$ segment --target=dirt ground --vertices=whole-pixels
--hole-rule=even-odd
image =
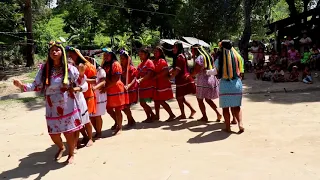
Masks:
[[[118,136],[112,137],[109,129],[113,123],[108,115],[103,116],[104,122],[104,139],[95,142],[92,147],[80,149],[75,158],[75,164],[67,166],[53,161],[53,157],[56,150],[47,134],[43,104],[40,100],[22,103],[10,102],[0,103],[1,123],[0,133],[2,137],[0,141],[0,179],[106,179],[129,180],[211,180],[215,179],[262,180],[300,180],[304,179],[313,180],[320,179],[320,118],[320,91],[301,93],[264,93],[244,96],[243,103],[243,117],[246,131],[241,135],[222,132],[223,124],[213,122],[206,124],[200,123],[193,120],[182,120],[177,122],[167,123],[161,122],[153,124],[138,124],[136,129],[125,131]],[[133,116],[140,122],[145,119],[145,115],[140,106],[133,106]],[[173,101],[170,104],[175,114],[179,115],[177,102]],[[214,112],[208,107],[207,111],[212,121],[216,119]],[[189,95],[188,99],[198,109],[195,97]],[[165,120],[168,116],[164,110],[161,110],[161,119]],[[199,110],[195,117],[200,119],[201,115]],[[231,128],[236,132],[238,130],[236,126]],[[66,155],[62,160],[66,159]]]

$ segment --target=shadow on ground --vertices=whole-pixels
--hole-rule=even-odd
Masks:
[[[32,111],[40,109],[44,107],[45,107],[45,102],[43,97],[39,96],[35,97],[33,97],[19,98],[15,99],[15,98],[3,100],[1,99],[2,102],[0,103],[3,104],[12,102],[16,103],[15,102],[21,103],[26,107],[28,111]],[[13,94],[13,96],[15,95],[17,94]]]
[[[314,102],[320,102],[320,91],[310,91],[308,92],[298,92],[278,93],[274,93],[254,94],[248,94],[243,96],[247,98],[251,101],[254,102],[266,102],[278,104],[290,104]]]
[[[54,154],[56,153],[57,149],[56,147],[52,145],[52,146],[42,152],[37,152],[29,154],[28,156],[22,159],[20,159],[20,164],[16,168],[6,171],[2,172],[0,175],[1,179],[14,179],[18,178],[29,179],[30,176],[38,174],[38,177],[34,180],[39,180],[45,176],[45,175],[51,171],[59,169],[65,166],[63,165],[65,164],[59,163],[53,160]]]
[[[159,121],[152,123],[137,123],[136,127],[134,129],[138,130],[149,129],[157,129],[161,128],[162,130],[177,131],[185,130],[186,129],[197,134],[195,137],[190,138],[187,142],[192,144],[195,143],[205,143],[223,140],[229,137],[229,136],[234,133],[227,133],[221,130],[225,127],[223,123],[219,123],[213,122],[206,123],[194,120],[189,121],[185,120],[178,120],[171,122],[165,122]]]
[[[250,101],[257,102],[267,102],[279,104],[292,104],[296,103],[315,102],[320,102],[320,97],[317,95],[320,90],[320,81],[314,77],[314,84],[305,84],[301,82],[293,82],[279,83],[267,82],[259,80],[254,80],[254,75],[251,73],[247,74],[244,81],[243,79],[244,97],[249,99]]]
[[[8,68],[0,70],[0,81],[4,81],[9,79],[11,77],[16,76],[20,76],[20,75],[34,71],[37,68],[31,67],[15,67],[13,68]]]

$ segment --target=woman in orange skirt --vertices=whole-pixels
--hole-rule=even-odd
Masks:
[[[75,63],[76,67],[77,67],[81,64],[83,64],[85,68],[85,72],[83,73],[87,76],[88,90],[85,92],[83,92],[87,105],[89,114],[96,113],[96,99],[94,91],[93,92],[91,83],[96,81],[96,76],[97,72],[95,67],[87,60],[84,57],[78,49],[71,47],[67,47],[68,55]],[[85,146],[89,147],[93,144],[92,135],[92,125],[90,121],[85,124],[85,128],[81,129],[81,133],[84,137],[82,143],[87,145]]]
[[[149,123],[153,122],[156,118],[156,117],[151,108],[147,103],[147,102],[151,102],[154,96],[154,86],[155,84],[153,78],[155,67],[152,61],[149,59],[150,55],[147,48],[140,50],[139,55],[141,62],[138,66],[138,77],[139,79],[137,81],[139,85],[139,96],[140,104],[143,108],[146,114],[147,118],[144,122]]]
[[[132,127],[135,126],[136,123],[132,115],[132,113],[130,109],[130,106],[137,103],[138,99],[138,94],[137,89],[138,91],[137,76],[137,69],[133,66],[131,58],[127,52],[123,50],[120,53],[120,60],[123,71],[123,75],[121,77],[122,82],[125,84],[126,100],[126,105],[124,109],[123,110],[127,117],[128,121],[127,129]]]
[[[160,120],[160,105],[167,111],[169,115],[169,119],[166,121],[170,121],[172,120],[176,117],[173,113],[170,107],[166,102],[168,100],[173,99],[173,93],[170,80],[169,79],[169,71],[167,61],[165,60],[165,56],[162,48],[160,47],[156,47],[154,51],[154,54],[155,58],[153,62],[155,66],[155,75],[153,79],[156,83],[155,88],[154,98],[155,104],[156,118]]]
[[[106,84],[105,89],[107,93],[107,111],[110,115],[115,121],[115,126],[113,126],[114,131],[114,135],[119,134],[122,130],[122,119],[123,119],[121,111],[124,109],[125,103],[125,90],[124,85],[121,80],[122,70],[122,68],[120,64],[117,60],[115,53],[110,49],[103,48],[104,53],[104,60],[102,63],[102,65],[106,72]]]

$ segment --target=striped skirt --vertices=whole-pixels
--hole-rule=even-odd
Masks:
[[[232,107],[236,107],[241,106],[242,100],[242,82],[240,78],[236,78],[238,79],[228,80],[220,79],[219,98],[219,103],[221,108]]]

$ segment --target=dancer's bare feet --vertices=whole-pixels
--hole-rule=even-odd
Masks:
[[[118,128],[118,126],[113,133],[114,136],[117,135],[121,134],[122,130],[122,128]]]
[[[232,132],[230,128],[227,128],[225,129],[222,130],[228,133],[231,133]]]
[[[231,124],[236,125],[237,123],[237,122],[234,118],[231,123]]]
[[[128,124],[123,128],[127,129],[127,130],[132,128],[136,126],[136,122],[133,120],[129,121]]]
[[[72,155],[73,156],[68,156],[68,158],[65,162],[66,166],[67,165],[73,164],[74,160],[74,156]]]
[[[102,133],[96,133],[94,137],[92,137],[96,140],[98,140],[102,138]]]
[[[185,115],[181,115],[177,117],[176,120],[187,119]]]
[[[244,127],[240,127],[239,125],[239,132],[238,133],[240,134],[244,132],[245,130],[245,128]]]
[[[115,130],[117,127],[117,125],[115,123],[111,128],[111,130]]]
[[[217,118],[216,122],[221,122],[222,116],[220,113],[218,116],[217,114]]]
[[[205,122],[205,123],[209,122],[208,118],[207,117],[203,117],[199,119],[196,121]]]
[[[147,118],[146,120],[142,121],[142,123],[151,123],[155,121],[151,118]]]
[[[166,122],[170,122],[175,120],[176,118],[176,116],[175,115],[171,115],[166,121]]]
[[[160,117],[155,115],[154,117],[153,115],[152,119],[155,121],[159,121],[160,119]]]
[[[84,137],[81,141],[81,144],[88,144],[86,143],[90,140],[89,139],[88,137]]]
[[[93,140],[91,139],[87,142],[86,147],[89,147],[93,145]]]
[[[189,119],[194,119],[194,114],[195,116],[196,112],[194,109],[192,112],[191,110],[191,113],[189,117]]]
[[[59,149],[55,156],[55,160],[57,161],[61,159],[63,155],[63,154],[66,150],[66,149],[63,145],[63,148]]]
[[[152,116],[151,117],[152,121],[159,121],[160,119],[158,116],[154,115]]]

